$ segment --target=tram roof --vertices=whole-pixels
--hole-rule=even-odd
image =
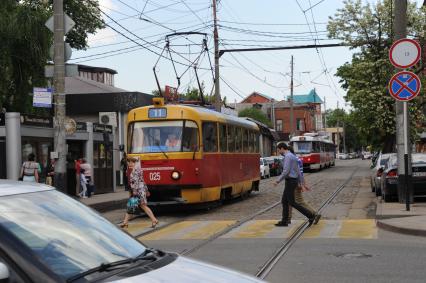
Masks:
[[[327,143],[333,143],[332,141],[323,136],[316,135],[314,136],[308,135],[305,135],[301,136],[296,136],[292,137],[290,141],[294,142],[295,141],[319,141]]]
[[[189,104],[167,104],[161,107],[172,108],[177,108],[184,109],[190,112],[195,115],[198,115],[201,120],[208,120],[212,121],[225,122],[232,125],[244,127],[259,130],[259,126],[254,122],[250,121],[246,119],[237,117],[222,113],[220,113],[202,106]],[[155,106],[144,106],[146,107],[141,107],[133,110],[142,109],[147,109]]]

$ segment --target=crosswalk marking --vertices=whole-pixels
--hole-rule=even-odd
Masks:
[[[347,219],[345,220],[322,220],[317,224],[307,229],[302,236],[302,239],[323,238],[362,239],[377,239],[377,227],[374,219]],[[145,241],[152,240],[177,240],[206,239],[222,231],[237,221],[225,220],[222,221],[184,221],[175,223],[143,236],[139,237],[139,240]],[[220,237],[226,239],[273,238],[281,239],[288,238],[303,222],[300,220],[295,220],[287,227],[277,227],[273,224],[278,220],[253,220],[247,222]],[[136,234],[137,229],[149,229],[149,224],[133,224],[129,225],[129,232]]]

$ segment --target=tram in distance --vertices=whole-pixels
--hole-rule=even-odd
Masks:
[[[227,115],[196,105],[174,104],[164,104],[164,98],[156,97],[152,106],[141,107],[131,110],[128,115],[128,140],[127,144],[128,156],[140,156],[144,179],[150,192],[148,202],[152,205],[175,204],[183,203],[188,204],[203,204],[232,198],[248,194],[253,190],[258,190],[260,181],[259,166],[260,155],[259,150],[259,128],[255,123],[244,119]]]
[[[324,137],[319,135],[316,133],[306,133],[302,136],[296,136],[291,138],[290,143],[293,146],[294,150],[298,157],[302,159],[304,168],[307,169],[314,169],[319,170],[330,167],[335,165],[335,145],[329,140]]]

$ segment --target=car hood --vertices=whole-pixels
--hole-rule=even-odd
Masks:
[[[180,255],[175,261],[165,266],[155,270],[135,276],[112,281],[113,282],[134,283],[138,282],[151,283],[167,283],[171,282],[176,283],[223,283],[227,282],[238,283],[243,283],[264,282],[254,277],[235,271],[230,270],[222,267],[187,258]]]

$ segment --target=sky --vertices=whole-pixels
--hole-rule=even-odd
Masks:
[[[212,90],[213,78],[210,62],[214,65],[213,24],[212,0],[99,0],[102,15],[108,26],[89,37],[89,49],[82,51],[73,51],[72,58],[67,62],[115,69],[118,73],[115,77],[115,86],[130,91],[138,91],[150,94],[157,86],[153,70],[154,66],[161,87],[167,86],[178,87],[178,80],[176,76],[180,77],[179,91],[184,91],[189,87],[197,87],[194,64],[200,81],[204,83],[206,93],[210,94]],[[344,101],[345,91],[340,87],[339,78],[334,75],[338,67],[351,60],[353,51],[346,47],[333,47],[329,48],[225,53],[220,57],[220,94],[230,103],[239,102],[254,91],[264,94],[278,101],[285,99],[290,95],[290,65],[292,55],[294,62],[294,95],[307,94],[313,88],[326,103],[327,109],[344,108],[349,110],[351,106]],[[343,1],[330,0],[218,0],[219,50],[243,48],[269,47],[299,45],[339,43],[327,38],[326,26],[329,17],[334,15],[339,8],[343,7]],[[170,55],[166,48],[166,35],[178,32],[195,32],[207,34],[198,34],[169,36]],[[202,52],[205,38],[209,52]],[[419,6],[424,0],[417,0]],[[377,2],[364,0],[370,3]]]

